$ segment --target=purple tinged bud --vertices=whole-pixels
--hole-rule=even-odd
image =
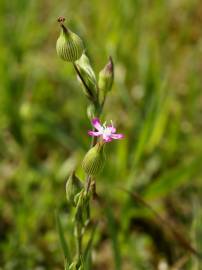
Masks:
[[[109,61],[105,68],[106,70],[106,74],[107,72],[110,76],[112,74],[114,77],[114,66],[113,61],[111,55],[109,58]]]
[[[108,62],[102,70],[100,71],[99,76],[98,84],[99,90],[99,94],[100,102],[102,103],[106,95],[111,89],[113,84],[114,78],[114,66],[113,61],[111,57],[109,57],[109,61]]]

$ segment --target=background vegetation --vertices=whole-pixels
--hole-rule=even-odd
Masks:
[[[59,31],[59,27],[56,21],[58,16],[65,16],[70,27],[83,38],[90,58],[97,73],[106,64],[108,55],[112,55],[115,63],[115,83],[106,103],[104,120],[113,119],[120,131],[126,135],[126,139],[119,142],[113,142],[107,146],[108,161],[102,174],[97,181],[97,192],[108,205],[108,211],[95,201],[93,218],[101,221],[95,236],[94,269],[138,270],[149,269],[186,269],[199,270],[202,265],[194,256],[190,256],[189,247],[185,239],[202,252],[202,215],[201,211],[202,195],[202,75],[202,2],[195,0],[101,0],[48,1],[44,0],[1,0],[0,8],[0,149],[0,269],[5,270],[19,269],[24,270],[63,269],[63,260],[55,224],[54,210],[59,209],[67,238],[71,241],[72,230],[69,209],[65,197],[65,182],[71,170],[79,164],[89,146],[90,139],[87,134],[90,124],[86,116],[87,101],[76,79],[75,73],[72,67],[58,58],[55,51],[55,44]],[[155,213],[141,202],[137,197],[126,193],[122,188],[138,193],[156,212]],[[79,176],[84,176],[79,166]]]

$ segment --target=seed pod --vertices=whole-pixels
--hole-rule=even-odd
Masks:
[[[111,57],[110,56],[109,61],[105,67],[104,68],[104,69],[100,71],[99,76],[98,85],[100,93],[100,98],[102,103],[103,96],[104,98],[107,93],[107,92],[111,90],[114,78],[114,67],[113,62]]]
[[[97,175],[102,169],[104,165],[105,160],[105,156],[104,152],[103,143],[98,143],[88,151],[84,158],[83,163],[82,161],[82,166],[86,174],[93,176]]]
[[[83,42],[79,36],[71,31],[63,25],[64,20],[63,18],[59,18],[58,21],[60,22],[61,28],[61,32],[59,37],[56,43],[56,49],[58,56],[64,60],[64,61],[73,62],[74,62],[80,58],[83,52],[84,48]]]
[[[74,170],[68,179],[66,183],[66,197],[68,202],[74,206],[76,206],[75,197],[81,190],[82,188],[82,183],[75,174]]]

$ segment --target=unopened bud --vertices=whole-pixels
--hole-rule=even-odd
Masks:
[[[97,82],[95,74],[90,63],[89,59],[85,53],[83,53],[80,59],[76,61],[76,65],[85,83],[85,87],[83,87],[84,93],[88,98],[93,99],[91,98],[96,98],[97,92]],[[86,89],[86,85],[87,87],[89,89]]]
[[[89,220],[89,202],[90,198],[89,194],[86,193],[84,189],[80,192],[80,193],[76,195],[76,200],[77,198],[76,205],[75,220],[77,223],[77,224],[81,225],[81,230],[83,226],[85,226],[86,222],[88,222]],[[77,234],[77,231],[75,231],[75,234]]]
[[[82,260],[82,258],[78,258],[77,260],[72,263],[69,267],[69,270],[84,270],[83,258]]]
[[[77,262],[73,262],[69,267],[69,270],[77,270],[78,269],[77,266]]]
[[[74,206],[76,206],[76,195],[81,191],[82,187],[82,183],[75,174],[75,172],[72,172],[72,173],[68,179],[66,183],[66,197],[68,202]]]
[[[111,90],[113,84],[114,76],[114,67],[113,62],[111,57],[110,56],[109,61],[104,68],[100,71],[99,76],[98,85],[101,97],[101,99],[105,96],[107,92]]]
[[[59,17],[58,22],[60,22],[61,28],[61,32],[56,44],[56,50],[59,57],[66,61],[70,62],[74,62],[80,58],[83,52],[84,48],[83,42],[81,38],[76,34],[74,33],[64,26],[63,21],[64,23],[64,18],[60,18]]]
[[[92,121],[93,118],[95,118],[96,112],[95,105],[94,104],[90,104],[87,108],[87,115],[90,121]]]
[[[102,169],[104,165],[105,160],[105,156],[104,152],[103,143],[98,143],[88,151],[84,158],[83,163],[82,161],[82,166],[86,174],[93,176],[97,175]]]

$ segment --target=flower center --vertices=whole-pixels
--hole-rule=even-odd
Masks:
[[[104,135],[109,136],[113,133],[112,132],[110,128],[108,127],[104,127],[103,132]]]

